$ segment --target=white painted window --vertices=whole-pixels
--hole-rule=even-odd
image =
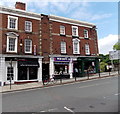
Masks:
[[[84,38],[88,38],[88,30],[84,30]]]
[[[61,35],[65,35],[65,26],[62,26],[61,24],[60,29],[60,33]]]
[[[73,54],[80,54],[80,43],[79,45],[80,40],[78,39],[74,39],[73,42]]]
[[[72,36],[78,36],[78,27],[76,26],[72,26]]]
[[[32,53],[32,40],[30,39],[25,39],[25,53]]]
[[[17,30],[18,28],[18,17],[10,16],[8,16],[8,29],[13,29]]]
[[[86,55],[90,55],[90,51],[89,44],[85,44],[85,53]]]
[[[32,22],[29,21],[25,21],[25,31],[30,32],[32,32]]]
[[[17,54],[17,37],[7,36],[7,52],[16,52]]]
[[[66,42],[63,42],[62,40],[61,45],[61,53],[66,53]]]

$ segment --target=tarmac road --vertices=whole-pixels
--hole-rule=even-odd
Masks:
[[[21,91],[17,92],[3,93],[2,98],[2,106],[3,112],[69,112],[73,113],[78,112],[118,112],[118,97],[120,93],[118,93],[118,77],[116,76],[112,77],[107,78],[91,80],[83,82],[78,82],[73,84],[61,85],[56,86],[52,87],[39,88],[32,90]]]

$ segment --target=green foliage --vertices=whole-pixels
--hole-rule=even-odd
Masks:
[[[114,50],[120,50],[120,42],[117,42],[113,47]]]
[[[108,65],[108,64],[104,62],[100,62],[100,68],[101,72],[104,72],[105,70],[105,66]]]
[[[109,60],[109,54],[106,55],[100,54],[99,55],[101,58],[100,62],[103,62],[108,64],[111,63],[111,60]]]

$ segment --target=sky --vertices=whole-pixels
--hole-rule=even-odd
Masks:
[[[27,11],[38,13],[49,14],[65,17],[82,21],[84,21],[96,24],[97,28],[98,37],[99,53],[102,54],[108,54],[110,50],[111,52],[113,47],[113,46],[118,40],[118,1],[116,0],[110,0],[112,1],[106,0],[99,0],[101,1],[95,0],[89,0],[89,3],[88,0],[74,0],[74,3],[73,0],[1,0],[0,3],[0,5],[14,8],[14,5],[16,1],[22,2],[26,3],[27,7]]]

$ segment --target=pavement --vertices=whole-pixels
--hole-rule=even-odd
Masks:
[[[0,87],[0,93],[10,92],[14,91],[18,91],[30,89],[41,88],[45,87],[58,85],[71,83],[75,83],[75,79],[73,78],[71,79],[62,79],[62,83],[60,80],[57,80],[57,83],[53,84],[43,85],[43,83],[41,82],[25,83],[23,84],[15,84],[11,85],[11,89],[10,90],[10,85],[7,85]],[[110,76],[114,76],[118,75],[118,72],[114,71],[115,72],[110,72],[110,75],[109,72],[106,72],[100,73],[100,77],[99,76],[99,74],[93,74],[89,76],[89,79],[86,75],[86,77],[81,77],[77,78],[79,77],[76,78],[76,82],[80,81],[91,80],[91,79],[102,78]]]

